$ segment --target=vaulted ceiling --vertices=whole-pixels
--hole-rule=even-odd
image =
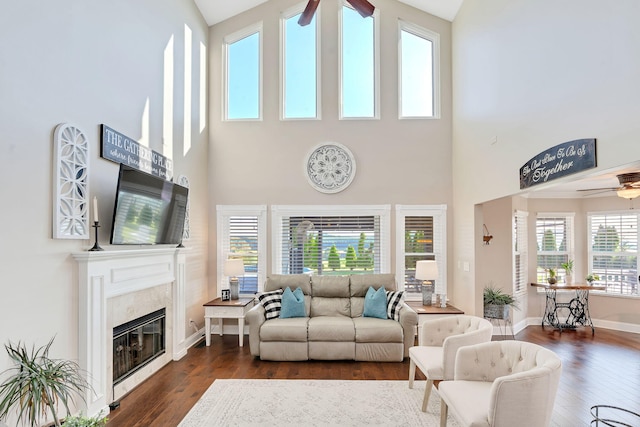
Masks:
[[[269,0],[194,0],[209,26],[213,25],[268,1]],[[464,0],[397,0],[431,14],[452,22]],[[371,0],[371,3],[375,4],[375,0]]]

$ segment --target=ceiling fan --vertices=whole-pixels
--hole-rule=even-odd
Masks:
[[[583,189],[577,191],[594,191],[601,190],[602,192],[611,191],[616,191],[617,195],[622,198],[632,199],[640,196],[640,172],[634,172],[630,173],[627,173],[616,175],[620,185],[619,187],[603,188]]]
[[[319,4],[320,0],[309,0],[307,5],[301,15],[298,21],[298,25],[304,26],[308,25],[312,20],[316,10]],[[370,3],[366,0],[347,0],[356,11],[363,17],[369,17],[374,13],[375,7]]]

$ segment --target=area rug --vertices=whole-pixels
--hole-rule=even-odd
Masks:
[[[414,389],[408,389],[408,381],[386,381],[300,380],[240,380],[218,379],[210,387],[182,421],[178,427],[229,426],[419,426],[439,426],[440,400],[436,390],[432,391],[427,414],[420,410],[424,393],[425,381],[414,382]],[[459,425],[449,416],[448,427]]]

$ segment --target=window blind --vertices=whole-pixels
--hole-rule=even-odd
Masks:
[[[513,219],[513,292],[515,296],[524,295],[526,291],[528,273],[527,246],[527,219],[528,213],[521,211],[515,211]]]
[[[632,213],[609,213],[605,214],[589,214],[589,231],[590,235],[589,256],[590,261],[589,272],[598,275],[601,279],[596,283],[605,285],[607,293],[630,295],[638,295],[638,261],[637,252],[639,236],[638,231],[638,214]]]
[[[559,269],[562,263],[566,263],[569,259],[573,259],[573,215],[567,214],[538,214],[536,221],[537,268],[537,281],[541,283],[546,282],[547,274],[546,270],[550,268]],[[558,270],[558,274],[562,276],[566,275],[566,271],[562,270]]]

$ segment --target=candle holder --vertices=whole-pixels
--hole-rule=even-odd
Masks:
[[[93,226],[95,229],[95,241],[94,246],[88,251],[103,251],[104,249],[100,247],[98,240],[98,229],[100,226],[98,221],[94,221],[94,225]]]

